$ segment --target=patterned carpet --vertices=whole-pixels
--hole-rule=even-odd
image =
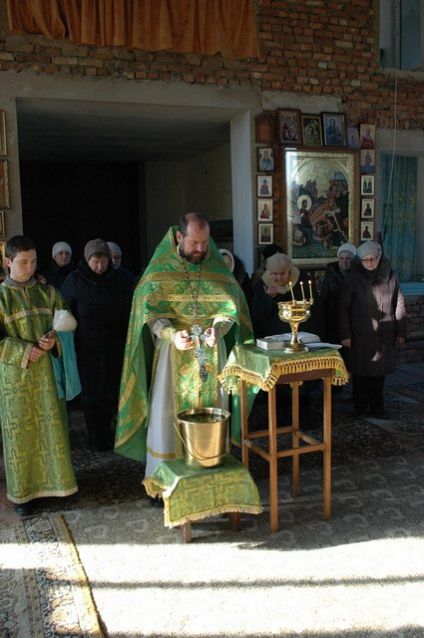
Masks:
[[[103,637],[88,582],[66,524],[62,516],[42,514],[24,519],[17,525],[0,529],[0,635],[4,638],[28,638],[48,636],[66,636],[70,638],[88,636],[99,638]]]

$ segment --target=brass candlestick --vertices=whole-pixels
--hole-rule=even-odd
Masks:
[[[310,298],[306,300],[304,292],[303,282],[300,281],[302,293],[302,300],[296,300],[293,291],[292,282],[289,283],[292,296],[292,300],[288,302],[278,302],[278,313],[281,321],[289,323],[291,328],[291,339],[289,345],[284,347],[284,351],[289,353],[298,352],[303,352],[308,351],[308,348],[298,340],[298,332],[299,324],[305,321],[309,318],[311,313],[310,308],[314,302],[312,291],[312,282],[308,280],[309,288]]]

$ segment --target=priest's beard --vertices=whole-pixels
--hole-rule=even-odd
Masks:
[[[194,253],[190,255],[185,254],[185,253],[181,247],[179,248],[180,256],[187,261],[193,264],[198,264],[202,262],[205,258],[206,257],[206,253]]]

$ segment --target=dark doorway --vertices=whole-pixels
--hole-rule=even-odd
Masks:
[[[140,213],[139,204],[145,198],[140,191],[143,187],[143,182],[140,178],[142,166],[134,163],[54,162],[23,161],[20,166],[23,207],[23,223],[24,233],[34,239],[38,248],[40,270],[51,261],[51,246],[57,241],[66,241],[73,247],[73,259],[77,262],[82,254],[85,243],[89,240],[98,237],[118,243],[123,250],[123,264],[135,274],[139,273],[145,260],[140,247],[140,221],[144,220]]]

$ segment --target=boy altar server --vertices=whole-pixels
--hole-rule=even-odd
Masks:
[[[35,498],[70,495],[78,491],[71,462],[65,398],[69,399],[78,392],[78,379],[72,365],[72,356],[67,357],[69,347],[72,355],[72,342],[49,333],[52,329],[54,312],[65,307],[60,293],[52,286],[37,283],[33,276],[37,265],[36,245],[27,237],[18,235],[11,238],[6,244],[6,265],[10,271],[0,288],[0,414],[8,498],[13,502],[19,514],[29,513],[29,503]],[[59,377],[55,377],[53,360],[56,359],[57,375],[74,383],[74,391],[71,395],[58,389]]]

